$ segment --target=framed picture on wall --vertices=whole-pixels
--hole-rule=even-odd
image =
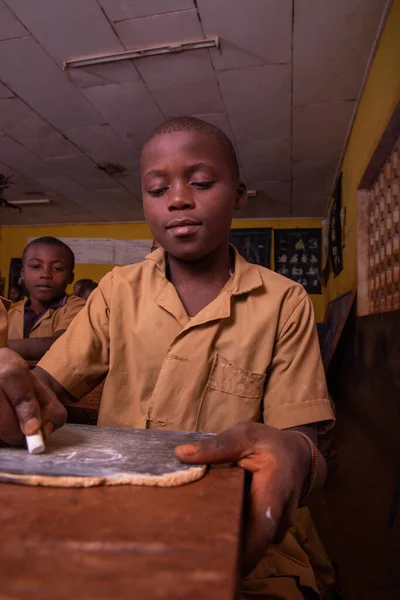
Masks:
[[[269,268],[270,264],[271,238],[272,229],[266,229],[235,229],[231,230],[230,241],[238,251],[249,263],[256,264]]]
[[[275,271],[303,285],[306,290],[309,294],[320,294],[322,293],[319,275],[321,270],[321,229],[274,229],[275,255]]]

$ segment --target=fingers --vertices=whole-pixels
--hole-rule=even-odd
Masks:
[[[0,349],[0,440],[12,445],[24,444],[24,435],[32,435],[42,431],[46,437],[66,422],[66,411],[64,407],[59,401],[53,391],[41,382],[39,382],[29,369],[25,361],[19,356],[8,349]]]
[[[204,463],[211,464],[233,462],[239,461],[252,451],[250,447],[246,431],[247,424],[238,424],[216,435],[192,444],[179,446],[175,448],[175,453],[178,459],[186,463]]]
[[[23,359],[11,351],[3,348],[0,352],[0,388],[14,411],[17,417],[22,432],[26,435],[32,435],[39,432],[42,424],[41,417],[41,409],[36,394],[32,376],[27,365]],[[2,419],[3,422],[8,422]]]
[[[24,436],[21,431],[20,425],[15,412],[9,403],[4,393],[0,389],[0,440],[10,445],[23,445],[25,440]]]
[[[57,398],[53,391],[49,389],[46,385],[36,379],[36,377],[33,377],[36,393],[41,405],[42,430],[46,438],[54,431],[64,425],[67,417],[67,412],[65,408]]]

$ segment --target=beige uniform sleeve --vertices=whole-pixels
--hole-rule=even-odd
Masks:
[[[7,345],[8,329],[8,317],[7,310],[10,303],[5,299],[0,296],[0,347],[4,347]]]
[[[329,399],[325,376],[320,354],[319,344],[313,309],[310,299],[304,291],[299,292],[296,287],[293,296],[289,301],[290,309],[286,315],[283,310],[283,322],[278,333],[271,365],[268,371],[266,389],[264,397],[264,422],[275,427],[282,429],[323,421],[332,420],[334,416]]]
[[[55,317],[54,322],[53,332],[56,333],[56,332],[66,330],[69,326],[72,321],[75,317],[85,306],[86,302],[81,298],[75,296],[71,296],[67,301],[67,302],[57,313]]]
[[[70,394],[79,399],[94,388],[108,371],[109,361],[109,302],[112,284],[112,273],[108,273],[101,281],[98,287],[90,296],[86,304],[75,318],[67,330],[51,347],[38,364],[39,367],[43,369],[59,382]]]

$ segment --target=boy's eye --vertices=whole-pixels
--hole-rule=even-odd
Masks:
[[[64,270],[63,267],[58,266],[53,268],[55,269],[53,270],[58,271],[62,271]]]
[[[150,190],[148,190],[148,194],[154,197],[157,197],[163,195],[168,188],[169,187],[160,187],[162,188],[157,188]]]
[[[32,269],[39,269],[40,267],[40,265],[31,265],[33,264],[29,265],[29,268]]]
[[[201,182],[192,182],[191,185],[195,187],[197,189],[203,190],[204,189],[208,189],[212,187],[214,185],[215,181],[203,181]]]

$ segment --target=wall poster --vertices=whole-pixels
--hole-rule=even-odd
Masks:
[[[321,229],[274,229],[275,251],[275,271],[303,285],[306,290],[309,294],[322,294],[319,276],[321,269],[321,246],[322,240]]]
[[[230,241],[235,246],[238,251],[249,263],[256,264],[269,268],[270,264],[271,233],[271,229],[263,228],[265,229],[235,229],[231,230]]]

